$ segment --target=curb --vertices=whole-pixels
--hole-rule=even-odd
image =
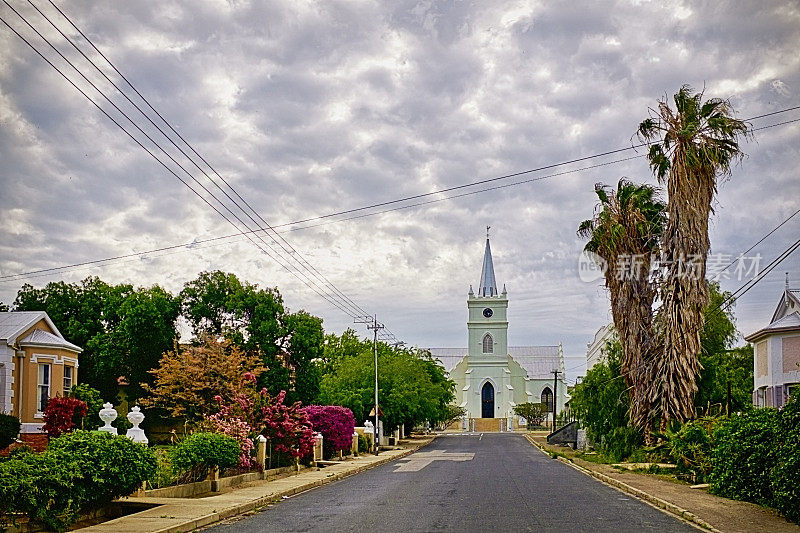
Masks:
[[[595,478],[613,487],[622,492],[626,493],[646,502],[664,511],[694,524],[714,533],[723,533],[704,520],[698,517],[693,513],[676,505],[638,489],[628,484],[604,474],[578,465],[566,458],[558,455],[555,459],[587,475]],[[550,453],[526,434],[525,438],[534,446],[542,452],[550,456]]]
[[[155,530],[151,533],[184,533],[208,526],[217,522],[240,515],[280,500],[285,496],[290,496],[318,487],[325,485],[405,457],[428,445],[435,440],[436,434],[431,440],[418,446],[406,450],[399,454],[384,458],[367,465],[337,473],[323,479],[310,482],[241,504],[199,517],[189,519],[167,527]]]

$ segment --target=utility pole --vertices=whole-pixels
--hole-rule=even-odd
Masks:
[[[553,370],[552,372],[554,375],[553,399],[553,426],[552,431],[554,432],[556,429],[556,420],[557,398],[557,379],[560,372],[557,370]]]
[[[373,342],[374,362],[374,373],[375,377],[374,392],[374,414],[375,418],[374,427],[374,435],[375,455],[379,454],[378,430],[379,418],[378,378],[377,335],[378,337],[378,330],[382,329],[386,326],[377,322],[377,314],[372,317],[355,318],[355,323],[366,323],[368,329],[373,330],[374,336]],[[370,325],[369,319],[371,319],[371,323]]]

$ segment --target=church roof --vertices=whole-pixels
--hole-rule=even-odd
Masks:
[[[487,237],[481,275],[478,292],[478,296],[495,296],[499,294],[495,277],[490,245],[487,230]]]
[[[563,364],[558,346],[513,346],[508,348],[509,354],[526,372],[529,379],[551,379],[553,370],[564,371]],[[428,348],[434,358],[440,360],[446,371],[450,372],[463,358],[468,352],[468,348]]]

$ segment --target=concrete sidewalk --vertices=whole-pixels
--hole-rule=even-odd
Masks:
[[[788,522],[773,510],[752,503],[733,500],[713,495],[702,489],[692,489],[689,485],[660,478],[656,476],[629,472],[621,472],[609,465],[590,462],[577,457],[577,453],[566,447],[548,445],[544,436],[534,436],[529,434],[525,437],[534,445],[545,453],[555,452],[561,454],[557,459],[624,492],[710,531],[744,533],[761,530],[773,533],[800,533],[800,526]]]
[[[214,496],[195,498],[166,498],[130,497],[127,501],[156,505],[150,509],[104,522],[80,530],[89,532],[140,533],[162,533],[187,532],[264,506],[285,496],[290,496],[343,478],[405,456],[430,443],[436,436],[401,441],[400,449],[381,452],[378,456],[364,455],[319,469],[302,472],[296,475],[271,481],[255,481]]]

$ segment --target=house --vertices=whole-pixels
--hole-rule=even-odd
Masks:
[[[602,327],[596,332],[592,341],[587,344],[586,363],[586,369],[587,371],[597,364],[605,361],[605,348],[607,343],[616,339],[616,332],[612,322]]]
[[[48,399],[67,393],[78,380],[78,360],[82,349],[66,340],[45,312],[14,312],[0,312],[0,411],[18,417],[21,423],[21,434],[41,433],[43,422],[43,411]]]
[[[800,390],[800,289],[790,289],[787,273],[786,285],[769,325],[744,338],[754,345],[754,378],[753,405],[761,407],[782,407],[787,401],[792,390]]]

